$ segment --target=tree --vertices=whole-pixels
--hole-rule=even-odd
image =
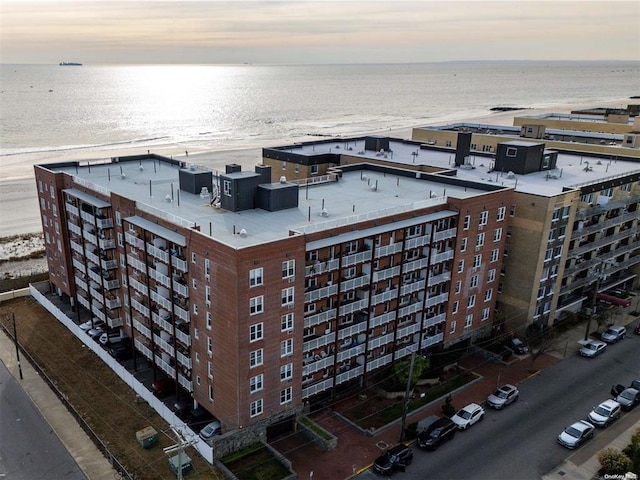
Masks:
[[[598,453],[598,459],[601,466],[599,473],[600,476],[609,475],[623,475],[628,472],[629,472],[632,467],[632,461],[625,454],[618,450],[610,447],[603,450]]]
[[[632,464],[631,472],[640,473],[640,427],[635,432],[631,438],[631,442],[628,446],[623,449],[623,453],[631,460]]]
[[[555,328],[539,323],[534,322],[528,326],[525,332],[525,342],[529,348],[531,361],[530,368],[533,371],[535,361],[543,354],[553,350],[567,339],[559,336]]]
[[[393,370],[394,378],[397,383],[405,385],[407,382],[409,374],[411,360],[407,359],[394,364]],[[429,368],[430,364],[429,360],[421,356],[415,355],[413,371],[411,382],[411,385],[415,385],[423,372]]]

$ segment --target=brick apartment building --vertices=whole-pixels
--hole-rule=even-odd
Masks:
[[[425,355],[451,344],[490,333],[514,196],[513,187],[456,178],[453,169],[438,175],[396,165],[342,159],[321,174],[297,179],[282,176],[282,163],[258,165],[252,173],[230,164],[222,175],[152,154],[95,162],[73,162],[35,166],[35,172],[53,291],[77,307],[77,323],[93,318],[105,321],[111,331],[121,329],[131,337],[137,361],[148,359],[157,378],[168,376],[185,392],[222,422],[225,432],[252,426],[265,426],[296,415],[304,405],[331,398],[362,385],[370,374],[419,350]],[[352,145],[374,159],[380,154],[379,137],[366,137]]]

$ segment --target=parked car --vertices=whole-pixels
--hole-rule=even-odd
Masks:
[[[106,324],[101,320],[96,317],[93,318],[93,319],[85,321],[79,325],[79,328],[85,332],[93,328],[99,327],[103,328]]]
[[[451,419],[456,425],[459,430],[466,430],[467,428],[480,421],[483,420],[485,413],[484,409],[479,405],[475,403],[471,403],[458,411]]]
[[[570,449],[576,448],[589,439],[593,437],[595,428],[592,424],[583,420],[581,420],[564,429],[562,433],[557,438],[557,442]]]
[[[581,356],[592,358],[604,352],[607,344],[601,341],[594,340],[590,340],[583,345],[579,352]]]
[[[615,343],[625,338],[626,334],[626,329],[624,326],[614,325],[610,325],[601,335],[601,340],[607,343]]]
[[[519,391],[515,386],[508,384],[502,386],[495,390],[492,394],[487,397],[487,404],[491,407],[497,409],[501,409],[510,404],[517,401],[519,396]]]
[[[517,337],[514,337],[507,341],[505,346],[513,352],[520,355],[528,353],[529,351],[528,347]]]
[[[618,402],[623,410],[630,410],[634,407],[640,403],[640,391],[634,388],[627,388],[619,394],[615,399],[616,402]]]
[[[153,393],[156,397],[161,398],[165,397],[175,392],[175,382],[170,378],[165,378],[154,381],[152,384],[151,387]]]
[[[213,420],[213,416],[206,410],[200,406],[191,410],[190,410],[187,416],[186,421],[193,430],[197,432],[204,427]]]
[[[115,345],[121,343],[126,343],[130,338],[118,331],[119,332],[104,332],[99,338],[99,343],[103,345]]]
[[[588,415],[590,422],[599,427],[605,427],[621,416],[621,406],[616,400],[607,400],[594,408]]]
[[[132,352],[130,346],[125,344],[121,343],[113,346],[109,349],[109,354],[118,361],[126,360],[132,357]]]
[[[97,327],[99,328],[93,328],[87,331],[87,335],[92,339],[97,341],[102,334],[106,332],[105,331],[102,327]]]
[[[200,432],[199,435],[202,440],[206,441],[217,435],[219,435],[222,433],[220,421],[214,420],[206,425]]]
[[[626,387],[624,385],[620,384],[613,385],[610,392],[614,400],[622,391],[624,391]]]
[[[442,417],[435,421],[424,430],[418,434],[418,438],[417,442],[419,447],[431,450],[437,449],[441,444],[454,438],[457,427],[455,423],[450,419],[446,417]]]
[[[413,457],[413,452],[410,448],[403,444],[398,444],[374,460],[374,469],[381,474],[390,475],[395,471],[405,471],[406,466],[411,464]]]
[[[193,405],[193,401],[182,399],[173,404],[173,411],[177,417],[183,420],[187,418],[187,415]]]
[[[636,390],[640,390],[640,380],[633,380],[631,384],[630,385],[631,388],[635,388]]]

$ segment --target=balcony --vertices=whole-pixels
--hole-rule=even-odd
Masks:
[[[160,367],[166,373],[172,378],[176,377],[175,376],[175,369],[161,358],[162,357],[156,357],[155,360],[156,365]]]
[[[308,352],[332,343],[335,341],[335,331],[328,334],[318,337],[303,343],[303,352]]]
[[[306,303],[318,300],[319,299],[328,297],[337,293],[338,289],[338,285],[330,285],[324,287],[313,290],[305,293],[305,301]]]
[[[154,279],[159,283],[164,286],[168,288],[171,286],[169,277],[161,273],[157,270],[154,268],[149,267],[148,274],[150,278]]]
[[[131,298],[131,306],[135,309],[140,313],[146,317],[149,317],[150,312],[148,307],[144,306],[141,302],[134,298]]]
[[[425,235],[427,236],[423,236],[411,238],[406,240],[405,249],[407,250],[420,247],[426,245],[430,242],[430,235]]]
[[[105,250],[108,249],[113,249],[117,246],[114,239],[106,238],[100,238],[99,240],[99,244],[100,248]]]
[[[404,317],[418,312],[422,310],[423,301],[417,301],[399,309],[398,313],[398,317]]]
[[[448,281],[451,279],[451,272],[447,271],[444,272],[438,275],[434,275],[429,277],[428,284],[429,287]]]
[[[370,350],[393,342],[394,337],[394,333],[390,332],[377,337],[371,338],[368,342],[368,347]]]
[[[434,233],[434,242],[436,242],[452,238],[455,238],[457,234],[457,228],[453,227],[455,228],[452,228],[437,232]]]
[[[313,395],[315,395],[333,387],[333,378],[327,378],[316,384],[311,385],[307,387],[302,389],[302,398],[305,399]]]
[[[372,282],[376,282],[390,278],[397,277],[400,273],[400,266],[396,266],[389,268],[373,272],[372,278]],[[406,274],[406,269],[405,272]]]
[[[318,274],[335,270],[339,267],[339,259],[331,259],[323,262],[317,261],[313,265],[306,266],[305,271],[305,277],[307,277]]]
[[[368,371],[372,371],[373,370],[381,367],[387,364],[391,363],[393,356],[392,354],[388,354],[384,355],[374,359],[367,362]]]
[[[186,298],[189,298],[189,290],[187,286],[174,280],[173,285],[174,291]]]
[[[81,295],[78,294],[77,297],[78,303],[82,305],[88,310],[90,310],[90,306],[89,302],[86,298]]]
[[[189,312],[186,310],[182,308],[177,305],[174,305],[174,312],[177,317],[185,321],[185,322],[189,322],[190,321]]]
[[[103,281],[103,285],[107,290],[111,290],[119,288],[120,284],[119,285],[119,280],[115,279],[110,280],[104,279]]]
[[[109,259],[111,260],[103,260],[105,259],[101,260],[101,265],[104,270],[112,270],[117,268],[117,261],[115,260]]]
[[[139,249],[143,249],[144,247],[144,241],[132,233],[130,232],[125,232],[124,237],[125,235],[125,242],[134,247]]]
[[[113,228],[113,221],[111,218],[103,217],[99,217],[101,218],[97,218],[96,223],[98,228],[101,229]]]
[[[432,345],[439,343],[443,341],[444,335],[443,333],[441,333],[431,336],[423,336],[422,345],[421,343],[422,348],[425,348]]]
[[[90,213],[85,211],[81,211],[80,214],[81,218],[92,225],[96,224],[95,223],[95,219],[94,215]]]
[[[84,250],[82,246],[78,243],[72,239],[70,241],[70,246],[72,250],[78,253],[83,256],[84,256]]]
[[[187,263],[186,260],[184,260],[176,256],[172,256],[171,258],[171,262],[174,267],[181,271],[185,273],[188,271]]]
[[[303,376],[312,374],[325,368],[328,368],[333,366],[335,359],[333,355],[329,355],[324,357],[317,355],[314,357],[312,357],[312,361],[303,366]]]
[[[162,296],[156,292],[152,290],[151,290],[150,294],[150,298],[160,306],[164,308],[166,310],[171,311],[172,309],[172,302],[166,298]]]
[[[95,234],[89,233],[86,229],[83,233],[83,238],[90,243],[97,247],[98,245],[98,240]]]
[[[409,336],[420,331],[420,322],[416,322],[405,326],[400,326],[397,331],[397,338],[401,338]]]
[[[70,221],[69,221],[67,225],[68,225],[68,230],[73,233],[79,236],[83,235],[82,234],[81,228],[77,225]]]
[[[366,286],[370,283],[368,273],[360,276],[341,282],[340,287],[341,292],[343,293],[347,291]]]
[[[371,260],[372,256],[372,250],[365,250],[365,251],[344,256],[343,258],[342,265],[343,268],[365,262]]]
[[[304,328],[309,328],[320,324],[336,318],[337,310],[335,308],[322,312],[308,316],[304,318]]]
[[[154,312],[152,312],[151,316],[154,323],[158,325],[165,331],[168,333],[173,335],[173,326],[168,321],[164,319],[158,314]]]
[[[363,298],[341,306],[339,310],[339,316],[343,316],[352,313],[368,308],[369,304],[369,298]]]
[[[90,287],[90,288],[89,292],[92,298],[93,299],[101,303],[102,304],[104,304],[104,296],[99,292],[95,289]]]
[[[172,356],[174,356],[175,351],[172,345],[171,345],[166,341],[162,339],[159,335],[154,334],[153,337],[154,341],[156,345],[160,346],[164,351]]]
[[[393,289],[385,291],[381,293],[372,296],[371,301],[371,305],[375,305],[396,299],[397,298],[398,290],[397,288],[393,288]]]
[[[442,293],[444,294],[437,295],[433,297],[429,297],[426,302],[426,307],[431,307],[436,305],[447,301],[448,299],[448,293]]]
[[[343,373],[336,375],[336,384],[340,384],[346,382],[359,376],[363,374],[364,370],[364,366],[358,366],[354,368],[350,367],[349,369]]]
[[[65,207],[66,211],[73,215],[78,216],[79,216],[79,209],[75,206],[72,204],[68,202],[65,202]]]
[[[178,361],[178,363],[184,366],[189,369],[193,368],[192,367],[192,359],[183,354],[179,351],[177,351],[177,353],[176,357]]]
[[[452,249],[439,253],[433,253],[431,257],[431,263],[432,265],[450,260],[454,258],[454,251]]]
[[[113,309],[121,307],[121,303],[119,298],[117,297],[113,299],[107,299],[105,303],[108,309]]]
[[[138,319],[134,317],[133,323],[133,327],[139,332],[146,337],[150,339],[151,337],[151,330]]]
[[[129,275],[129,284],[132,288],[146,297],[148,296],[148,287],[144,284],[140,282],[133,277]]]
[[[92,311],[94,315],[104,322],[106,323],[106,317],[102,311],[99,305],[92,303],[91,307],[91,311]]]
[[[103,279],[99,273],[95,271],[96,270],[98,270],[96,266],[95,269],[92,268],[88,269],[87,273],[90,279],[94,280],[97,284],[102,284]]]
[[[123,322],[121,317],[112,317],[108,316],[107,319],[107,325],[111,328],[116,328],[121,327],[123,326]]]
[[[404,264],[403,273],[409,273],[416,270],[426,268],[427,264],[427,258],[425,257],[426,258],[421,258],[416,260],[407,262]]]
[[[392,244],[376,247],[375,256],[377,258],[379,258],[397,253],[402,251],[402,242],[398,242]]]
[[[383,325],[395,320],[396,316],[395,311],[390,311],[372,318],[371,317],[370,324],[370,328],[374,328],[378,326]]]
[[[85,256],[88,260],[92,262],[93,264],[98,265],[100,264],[100,259],[96,254],[91,252],[92,251],[87,250]]]
[[[366,331],[367,324],[366,319],[360,322],[345,328],[340,328],[338,332],[338,341]]]
[[[166,251],[154,246],[154,245],[147,243],[147,253],[167,264],[169,263],[169,253]]]
[[[86,282],[78,276],[76,274],[75,278],[75,282],[77,287],[79,287],[86,292],[88,292],[88,287]]]
[[[190,393],[193,392],[193,385],[192,381],[188,379],[181,374],[179,374],[178,377],[178,382],[186,391]]]
[[[401,287],[400,294],[402,296],[406,295],[423,290],[425,285],[425,281],[423,279],[418,281],[404,285]]]
[[[191,346],[191,336],[188,334],[181,331],[180,329],[176,328],[175,331],[175,335],[176,339],[186,346],[188,347]]]
[[[425,319],[423,323],[423,328],[426,328],[432,326],[437,325],[445,321],[446,321],[446,313],[442,313],[426,319]]]
[[[151,351],[149,347],[140,340],[136,338],[134,341],[135,346],[137,350],[143,354],[147,359],[152,360],[153,360],[153,356]]]
[[[136,258],[131,255],[127,255],[127,261],[130,266],[146,275],[146,270],[147,272],[146,266],[145,264]]]
[[[364,353],[365,349],[365,344],[360,344],[362,345],[357,345],[342,351],[338,352],[337,357],[337,361],[340,362],[347,360],[356,356]]]

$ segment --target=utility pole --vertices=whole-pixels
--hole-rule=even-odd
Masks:
[[[404,441],[405,434],[405,430],[406,418],[408,406],[410,399],[409,397],[410,393],[411,382],[413,373],[415,358],[415,352],[412,352],[411,357],[410,365],[409,374],[406,387],[405,396],[403,404],[403,409],[401,425],[400,442]]]
[[[21,367],[21,363],[20,359],[18,342],[17,335],[15,316],[15,312],[12,312],[13,326],[14,340],[16,352],[18,370],[19,372],[19,376],[21,380],[23,379],[23,375]]]
[[[185,448],[194,444],[198,441],[196,438],[189,440],[185,438],[180,430],[172,426],[171,428],[178,440],[177,444],[163,449],[165,454],[170,454],[178,451],[178,457],[177,480],[183,480],[183,457]]]

